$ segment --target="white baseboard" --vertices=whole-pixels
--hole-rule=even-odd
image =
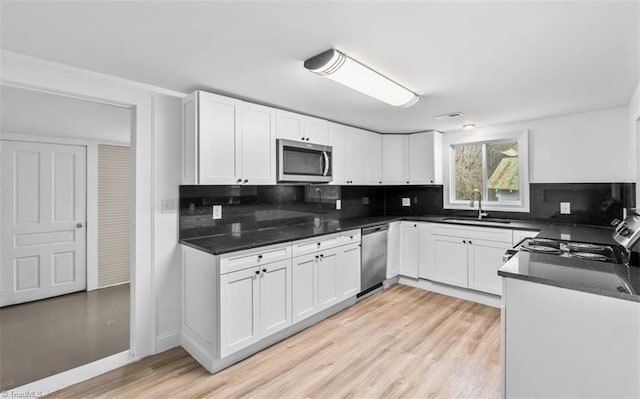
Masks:
[[[426,280],[400,276],[398,283],[417,288],[459,298],[466,300],[483,304],[489,306],[499,308],[501,307],[501,297],[494,295],[472,290]]]
[[[63,372],[1,393],[0,396],[8,398],[37,397],[46,395],[64,388],[100,375],[138,360],[137,358],[130,356],[130,351],[128,350]]]
[[[181,345],[181,334],[180,330],[176,330],[161,334],[156,337],[155,348],[155,353],[160,353],[173,348]]]

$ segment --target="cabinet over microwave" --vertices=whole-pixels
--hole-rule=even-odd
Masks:
[[[324,183],[332,181],[332,147],[330,146],[316,144],[283,139],[277,139],[277,182],[299,182]]]

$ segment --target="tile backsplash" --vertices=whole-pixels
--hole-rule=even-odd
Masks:
[[[443,210],[442,186],[390,186],[384,187],[368,186],[304,185],[267,185],[263,186],[180,186],[180,238],[229,233],[238,229],[249,230],[282,225],[312,222],[314,218],[331,219],[381,215],[404,215],[408,216],[433,215],[470,216],[474,214],[473,210]],[[490,212],[490,216],[525,220],[580,224],[607,225],[615,218],[622,218],[622,209],[635,207],[635,183],[532,183],[530,187],[531,211],[527,213]],[[571,202],[571,215],[560,214],[560,202]],[[222,205],[221,219],[213,220],[213,205]],[[338,200],[341,210],[337,209]]]

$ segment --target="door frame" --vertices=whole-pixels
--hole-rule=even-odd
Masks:
[[[154,139],[156,128],[156,103],[158,94],[180,97],[183,94],[127,80],[7,51],[1,49],[0,56],[2,71],[0,84],[15,87],[40,91],[128,108],[132,110],[131,122],[132,182],[134,200],[131,251],[131,302],[130,347],[126,361],[108,365],[110,370],[155,353],[156,339],[156,305],[153,267],[154,263],[154,149]],[[50,378],[38,387],[50,392],[105,372],[104,368],[96,367],[94,363],[75,369],[76,378]],[[38,386],[37,382],[28,386]]]

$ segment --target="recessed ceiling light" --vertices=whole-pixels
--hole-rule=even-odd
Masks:
[[[463,130],[471,130],[475,129],[476,124],[465,124],[462,126]]]
[[[419,96],[402,86],[396,83],[365,65],[349,57],[345,54],[335,49],[330,49],[309,59],[304,62],[304,67],[312,72],[328,78],[362,93],[394,106],[405,108],[415,104],[419,100]]]
[[[465,115],[461,112],[454,112],[450,113],[433,116],[434,119],[438,120],[442,120],[447,119],[456,118],[464,116]]]

